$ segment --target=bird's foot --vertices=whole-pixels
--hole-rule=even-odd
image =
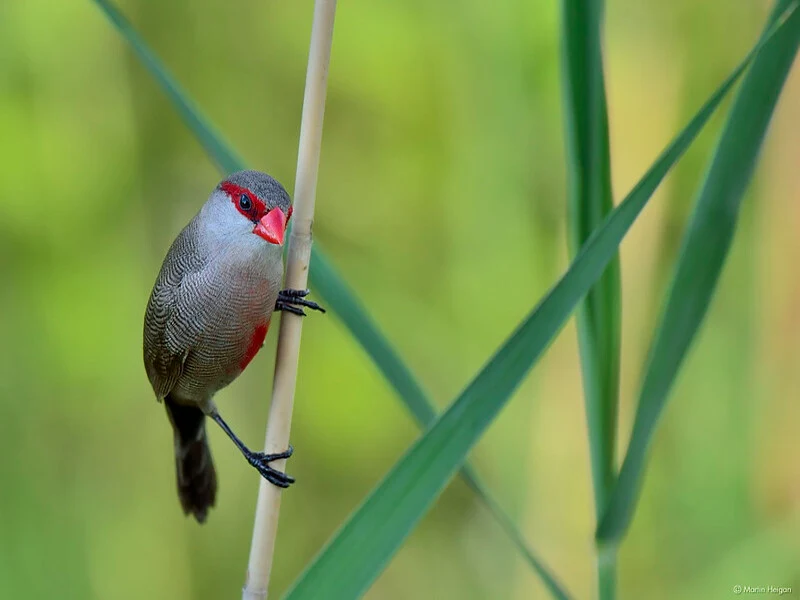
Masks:
[[[301,316],[306,316],[303,306],[324,313],[327,311],[317,303],[304,298],[310,293],[310,290],[285,289],[279,292],[275,310],[279,310],[292,313]]]
[[[268,481],[274,485],[281,488],[288,488],[291,484],[295,482],[294,478],[270,466],[269,463],[275,460],[289,458],[293,453],[293,447],[290,445],[286,451],[279,453],[269,454],[261,452],[251,452],[245,456],[249,463]]]

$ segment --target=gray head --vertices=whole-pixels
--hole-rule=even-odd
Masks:
[[[278,207],[287,215],[291,201],[287,192],[279,182],[267,174],[253,170],[243,170],[232,174],[218,185],[218,189],[225,190],[235,186],[251,192],[265,204],[267,209]]]
[[[233,240],[239,238],[249,239],[253,234],[272,244],[281,246],[287,223],[291,215],[291,202],[288,194],[280,183],[267,174],[252,170],[235,172],[217,185],[200,213],[206,220],[206,224],[220,237]]]

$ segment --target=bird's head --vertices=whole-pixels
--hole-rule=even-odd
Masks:
[[[283,244],[286,228],[292,212],[289,195],[280,183],[268,175],[254,170],[235,172],[217,186],[205,206],[203,211],[209,211],[215,229],[226,237],[255,235],[269,243],[278,246]]]

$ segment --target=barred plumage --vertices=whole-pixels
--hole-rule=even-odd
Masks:
[[[212,415],[214,394],[237,377],[258,349],[252,347],[254,340],[261,344],[278,297],[283,274],[282,247],[265,241],[253,233],[253,223],[239,213],[233,203],[238,202],[218,186],[200,211],[182,231],[169,249],[150,296],[144,319],[144,361],[147,374],[157,398],[165,401],[175,434],[179,494],[185,511],[202,521],[215,496],[216,478],[205,438],[204,415]],[[270,208],[277,206],[288,212],[289,198],[279,183],[267,175],[251,171],[235,174],[227,180],[252,190]]]

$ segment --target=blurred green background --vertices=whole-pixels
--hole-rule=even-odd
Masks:
[[[0,581],[0,598],[201,599],[238,597],[247,560],[258,478],[216,427],[210,431],[221,484],[217,507],[203,528],[183,517],[175,493],[171,432],[162,407],[156,405],[141,362],[141,326],[147,297],[167,247],[220,177],[164,97],[93,3],[31,0],[0,3]],[[446,3],[340,2],[335,32],[314,234],[441,406],[449,402],[565,268],[565,166],[560,105],[558,3],[542,0]],[[621,598],[730,598],[735,584],[800,588],[800,175],[800,71],[794,68],[781,98],[713,309],[679,380],[654,445],[641,503],[620,557]],[[182,84],[252,165],[293,186],[312,2],[240,3],[126,0],[119,5]],[[299,481],[284,497],[272,586],[276,598],[418,434],[404,408],[333,315],[306,321],[292,438],[297,451],[287,468]],[[770,8],[770,2],[606,2],[606,62],[615,198],[620,198],[755,41]],[[536,548],[578,598],[591,598],[593,514],[576,336],[570,324],[473,454],[476,466]],[[367,595],[368,599],[544,597],[542,586],[466,486],[455,480]],[[688,212],[722,121],[721,113],[688,153],[623,244],[623,349],[621,443],[627,441],[639,376]],[[257,447],[263,438],[274,354],[274,334],[248,371],[217,397],[223,414],[245,440]]]

